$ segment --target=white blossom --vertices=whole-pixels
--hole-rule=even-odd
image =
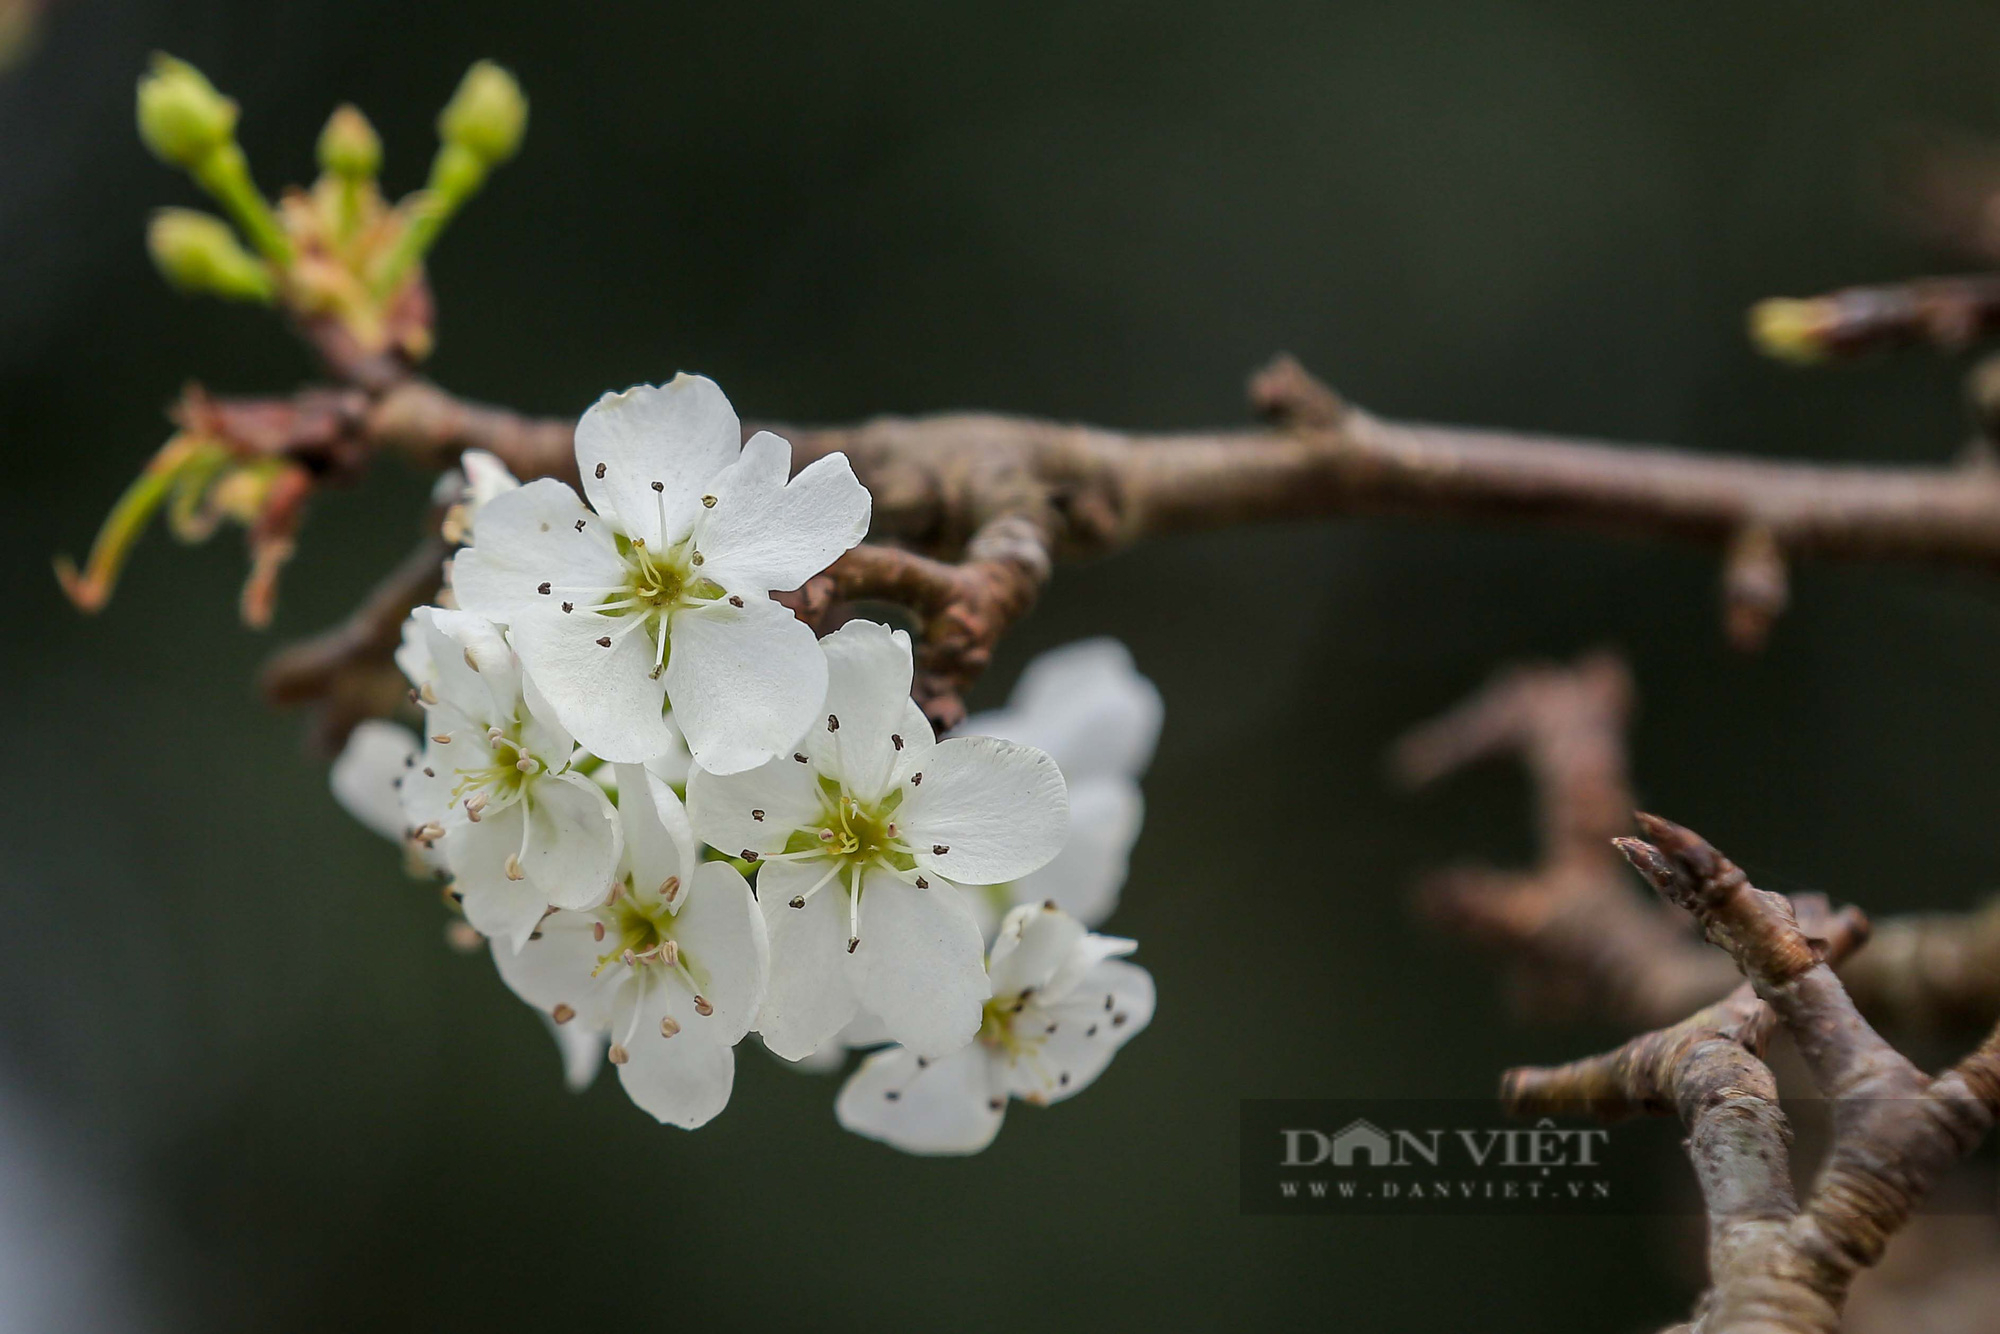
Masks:
[[[405,817],[421,844],[441,848],[468,921],[480,931],[519,949],[550,906],[584,908],[604,901],[619,861],[622,839],[615,811],[600,786],[570,767],[575,745],[553,717],[497,627],[467,612],[420,608],[415,614],[432,678],[418,685],[427,716],[425,753],[400,787]]]
[[[622,1085],[636,1104],[662,1122],[693,1129],[722,1111],[733,1087],[734,1045],[749,1031],[765,989],[770,957],[764,923],[744,877],[726,861],[699,862],[682,806],[658,775],[633,764],[615,769],[625,845],[618,890],[594,910],[552,912],[518,953],[494,944],[493,957],[507,985],[557,1024],[570,1086],[588,1083],[606,1039]]]
[[[1070,814],[1068,841],[1049,864],[1015,881],[968,890],[969,906],[989,940],[1007,912],[1019,904],[1052,901],[1090,928],[1102,923],[1116,906],[1143,819],[1144,803],[1137,781],[1149,762],[1161,728],[1163,705],[1157,688],[1135,669],[1129,650],[1112,638],[1094,638],[1047,651],[1030,661],[1003,708],[970,716],[953,735],[990,735],[1039,747],[1055,759],[1066,781]],[[850,1050],[876,1047],[889,1041],[879,1020],[864,1011],[813,1053],[794,1063],[794,1068],[811,1073],[837,1073]]]
[[[1043,752],[988,736],[939,742],[911,698],[912,658],[907,634],[857,620],[822,640],[829,676],[825,712],[792,751],[754,770],[724,776],[697,767],[689,782],[689,814],[699,836],[725,852],[760,863],[758,897],[771,939],[773,977],[757,1025],[768,1048],[788,1059],[803,1058],[835,1035],[862,1007],[879,1017],[891,1038],[927,1056],[941,1056],[973,1038],[988,994],[980,932],[959,886],[1016,880],[1046,863],[1062,844],[1068,815],[1062,777]]]
[[[1067,783],[1071,816],[1068,842],[1044,868],[975,898],[989,931],[1013,905],[1053,901],[1091,928],[1103,923],[1115,909],[1145,814],[1138,780],[1150,762],[1161,728],[1164,706],[1156,686],[1136,670],[1128,649],[1109,637],[1079,641],[1041,654],[1028,664],[1003,708],[970,716],[955,735],[991,735],[1038,747],[1053,756]]]
[[[1124,1043],[1148,1025],[1154,1009],[1154,985],[1146,970],[1116,958],[1137,948],[1134,941],[1091,934],[1075,919],[1053,905],[1025,905],[1012,911],[1002,925],[989,962],[992,996],[984,1005],[977,1040],[937,1060],[897,1046],[868,1056],[844,1086],[836,1101],[836,1117],[844,1128],[916,1154],[969,1154],[985,1149],[999,1131],[1010,1097],[1046,1105],[1074,1095],[1093,1082]]]
[[[871,500],[840,453],[818,460],[789,481],[790,445],[767,431],[742,444],[738,419],[721,391],[706,378],[683,374],[664,387],[641,386],[602,398],[578,423],[575,452],[589,508],[564,483],[546,478],[490,499],[477,517],[477,542],[454,559],[454,592],[461,605],[510,626],[514,644],[566,727],[593,753],[617,762],[644,762],[671,744],[661,716],[668,700],[698,762],[713,772],[740,772],[778,755],[806,729],[825,692],[826,667],[809,630],[768,593],[798,587],[866,534]]]

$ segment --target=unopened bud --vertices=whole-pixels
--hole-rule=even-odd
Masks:
[[[529,104],[512,74],[497,64],[482,60],[471,66],[438,120],[438,134],[447,143],[465,148],[489,168],[508,160],[517,150],[524,131]]]
[[[148,226],[147,246],[156,266],[171,285],[188,292],[204,292],[236,300],[268,302],[277,290],[269,268],[241,244],[233,230],[222,219],[194,210],[167,207],[156,212]]]
[[[138,128],[148,148],[165,163],[189,169],[201,163],[216,149],[232,141],[238,114],[236,103],[224,96],[192,65],[162,53],[154,53],[150,71],[139,80],[137,99]]]
[[[1826,303],[1808,299],[1771,298],[1756,303],[1750,310],[1748,320],[1752,340],[1765,355],[1797,364],[1812,364],[1826,360],[1830,351],[1825,338],[1828,323]]]
[[[382,158],[382,146],[378,135],[364,114],[352,104],[344,104],[333,112],[322,131],[317,147],[318,160],[323,170],[332,175],[349,180],[363,180],[373,178],[379,170]]]

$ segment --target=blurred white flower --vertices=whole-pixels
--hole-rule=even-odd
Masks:
[[[1072,917],[1052,905],[1025,905],[1012,911],[1001,927],[989,965],[992,995],[983,1008],[977,1040],[959,1051],[934,1060],[900,1047],[878,1051],[864,1060],[836,1099],[836,1115],[842,1127],[914,1154],[969,1154],[987,1147],[998,1132],[1010,1097],[1044,1105],[1072,1096],[1096,1080],[1122,1045],[1149,1023],[1155,1004],[1153,981],[1144,969],[1115,958],[1136,949],[1136,942],[1091,934]]]
[[[668,699],[698,763],[714,772],[740,772],[778,755],[805,730],[824,695],[826,668],[809,629],[767,594],[801,585],[866,534],[871,499],[840,453],[818,460],[789,481],[790,445],[769,432],[742,443],[737,415],[712,381],[683,373],[666,387],[641,386],[602,398],[578,423],[576,457],[590,509],[561,481],[542,479],[490,499],[477,517],[477,542],[454,559],[454,592],[461,606],[509,625],[517,650],[567,728],[590,751],[617,762],[644,762],[671,745],[662,716]]]
[[[418,622],[433,678],[419,687],[426,710],[427,749],[400,788],[405,819],[421,844],[441,847],[469,923],[519,950],[549,906],[587,908],[605,900],[619,859],[622,839],[615,812],[601,787],[570,768],[574,742],[556,722],[496,626],[470,613],[420,607],[412,616]]]
[[[977,1031],[987,990],[981,936],[959,885],[1015,880],[1045,864],[1061,846],[1068,818],[1062,777],[1046,753],[987,736],[938,742],[911,698],[912,658],[907,634],[857,620],[822,640],[828,672],[825,713],[792,753],[747,772],[722,777],[698,767],[689,780],[689,811],[697,835],[722,851],[761,863],[757,893],[771,939],[772,981],[757,1025],[768,1047],[788,1060],[803,1057],[834,1037],[861,1007],[879,1017],[891,1037],[925,1056],[940,1056],[967,1043]]]
[[[1087,926],[1098,926],[1112,914],[1127,874],[1130,854],[1143,824],[1144,802],[1138,783],[1152,757],[1163,722],[1163,701],[1156,686],[1136,670],[1128,649],[1114,638],[1092,638],[1045,652],[1029,663],[1003,708],[970,716],[953,735],[991,735],[1037,747],[1053,756],[1067,783],[1071,815],[1069,841],[1045,867],[977,897],[975,908],[989,931],[1012,906],[1052,900]]]
[[[631,1100],[658,1120],[692,1130],[725,1108],[734,1082],[734,1047],[754,1022],[768,976],[769,954],[765,928],[746,879],[728,862],[699,862],[681,805],[660,777],[638,766],[617,767],[619,817],[624,830],[620,885],[609,901],[592,910],[553,912],[517,953],[495,942],[492,953],[503,978],[516,993],[549,1016],[563,1045],[567,1080],[573,1088],[589,1084],[605,1047]]]

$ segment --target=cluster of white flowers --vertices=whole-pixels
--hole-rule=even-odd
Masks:
[[[767,432],[743,442],[735,412],[710,380],[682,374],[670,384],[605,396],[579,422],[575,451],[588,504],[559,480],[517,484],[493,458],[469,454],[445,526],[460,543],[444,605],[414,612],[396,658],[426,716],[421,740],[393,723],[364,723],[333,770],[333,792],[367,826],[406,843],[413,870],[437,874],[490,949],[504,982],[551,1021],[572,1086],[586,1086],[607,1054],[631,1099],[662,1122],[695,1128],[725,1108],[734,1079],[734,1046],[753,1030],[776,1055],[818,1069],[850,1047],[893,1044],[862,1063],[836,1102],[842,1125],[916,1153],[972,1153],[992,1141],[1009,1095],[1046,1103],[1081,1090],[1152,1015],[1151,978],[1118,957],[1134,943],[1087,932],[1113,907],[1142,814],[1136,783],[1159,730],[1160,700],[1114,642],[1079,644],[1032,665],[1008,707],[941,741],[909,696],[914,662],[906,633],[857,620],[819,640],[770,593],[798,587],[866,534],[871,500],[839,453],[790,475],[790,444]]]

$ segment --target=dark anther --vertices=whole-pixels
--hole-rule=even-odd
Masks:
[[[599,461],[594,470],[594,476],[598,479],[603,479],[606,474],[606,464]]]
[[[660,493],[664,491],[664,482],[656,480],[651,483],[651,487],[656,493]]]
[[[901,751],[904,747],[904,743],[899,734],[892,734],[891,738],[893,746],[896,751]]]
[[[761,809],[752,809],[751,814],[754,821],[762,822],[765,818],[765,811]]]
[[[732,595],[727,599],[731,605],[738,608],[742,608],[745,604],[743,599],[740,596]]]
[[[580,533],[585,530],[585,520],[581,519],[575,520],[575,530]]]
[[[932,849],[933,855],[943,856],[949,852],[949,845],[941,844],[933,844]]]
[[[840,724],[836,715],[830,714],[827,717],[827,730],[830,732],[838,732]]]
[[[595,641],[600,647],[611,648],[613,641],[609,635],[600,637]]]
[[[572,603],[566,601],[561,604],[561,610],[565,613],[573,612],[574,607]]]
[[[552,586],[550,582],[545,581],[538,585],[538,593],[542,595],[550,595]]]

